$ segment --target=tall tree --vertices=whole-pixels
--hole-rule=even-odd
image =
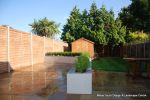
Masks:
[[[44,36],[53,38],[55,35],[56,34],[58,34],[60,32],[58,28],[59,26],[59,24],[57,24],[53,21],[48,20],[46,17],[45,18],[38,20],[33,20],[35,21],[31,24],[28,24],[32,27],[32,31],[35,35],[36,34],[40,36]]]
[[[87,38],[88,39],[94,42],[95,42],[96,45],[101,45],[103,48],[103,46],[108,44],[113,45],[118,45],[125,42],[124,38],[126,33],[126,27],[122,26],[121,20],[119,18],[115,19],[114,17],[114,13],[112,10],[108,11],[106,9],[104,5],[99,9],[97,8],[96,3],[92,3],[92,4],[89,11],[86,10],[86,9],[81,12],[76,7],[72,10],[69,18],[64,26],[63,31],[61,38],[69,43],[81,37]]]
[[[126,25],[129,30],[134,31],[142,31],[150,33],[150,0],[131,0],[132,2],[128,7],[122,8],[122,9],[119,15],[121,20],[122,20],[123,24]]]
[[[81,15],[80,19],[82,23],[80,24],[81,26],[81,31],[80,29],[81,37],[84,37],[88,39],[91,37],[89,37],[90,31],[90,30],[88,26],[89,26],[89,20],[88,22],[89,19],[88,12],[85,8],[81,14]]]
[[[75,40],[76,39],[80,38],[80,31],[79,33],[80,29],[80,22],[81,24],[80,16],[81,16],[78,8],[77,7],[76,5],[71,12],[70,15],[70,16],[67,20],[66,26],[65,24],[64,26],[61,38],[65,41],[67,41],[69,43]]]

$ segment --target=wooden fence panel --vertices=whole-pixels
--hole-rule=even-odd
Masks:
[[[144,58],[150,58],[150,42],[145,42],[147,43],[134,44],[130,44],[124,45],[123,50],[124,48],[123,52],[124,50],[123,54],[125,57],[129,57]]]
[[[9,71],[8,70],[8,54],[7,41],[7,28],[5,27],[0,27],[0,73],[5,72]]]
[[[146,58],[150,58],[150,41],[149,43],[145,43],[145,56]]]
[[[33,35],[30,33],[24,32],[7,27],[0,26],[0,73],[5,72],[9,72],[9,69],[16,70],[26,66],[29,66],[35,64],[44,62],[45,53],[50,52],[63,52],[65,47],[66,49],[68,46],[68,44],[62,41],[58,41],[39,36]]]

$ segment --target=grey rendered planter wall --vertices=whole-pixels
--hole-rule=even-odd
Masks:
[[[76,55],[76,57],[62,56],[45,56],[45,62],[48,63],[67,63],[74,64],[76,59],[78,58]]]
[[[67,74],[67,93],[72,94],[92,94],[92,71],[93,70],[89,69],[84,73],[77,73],[76,74],[75,69],[71,69]]]

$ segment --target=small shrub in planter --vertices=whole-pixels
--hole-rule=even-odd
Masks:
[[[72,94],[92,94],[92,70],[89,70],[88,67],[90,67],[89,54],[87,53],[82,53],[78,58],[76,61],[75,66],[75,70],[74,68],[70,70],[67,74],[67,93]]]
[[[75,65],[76,67],[75,68],[76,72],[82,73],[85,72],[88,67],[90,63],[89,58],[89,54],[87,53],[82,53],[78,58],[76,61]]]

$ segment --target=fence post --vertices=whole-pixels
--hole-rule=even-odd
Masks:
[[[145,57],[145,42],[144,44],[144,59]]]
[[[22,38],[23,40],[22,36],[22,32],[20,33],[21,37],[20,36],[21,40],[21,44],[20,42],[21,46],[22,51],[21,49],[20,53],[21,51],[20,55],[21,53],[20,59],[20,63],[19,67],[21,68],[23,60],[24,49],[22,49],[23,47],[23,42]]]
[[[44,48],[43,51],[44,49],[43,53],[44,57],[45,57],[45,36],[43,37],[44,41]]]
[[[136,59],[137,57],[137,43],[136,45]]]
[[[129,57],[128,53],[129,49],[128,43],[126,46],[126,53],[127,57]]]
[[[128,51],[127,53],[128,45],[127,43],[126,48],[126,57],[128,57]]]
[[[33,48],[32,37],[32,33],[30,33],[30,48],[31,60],[32,70],[33,72]]]
[[[8,74],[11,70],[10,61],[10,28],[11,27],[7,26],[7,54],[8,66]],[[9,82],[9,91],[11,91],[11,84]],[[10,98],[11,100],[11,95]]]
[[[10,47],[10,28],[11,27],[7,26],[7,54],[8,66],[8,72],[10,72],[11,68],[9,67],[11,67],[9,63],[10,63],[10,51],[9,53]]]
[[[52,49],[53,47],[52,52],[54,52],[54,39],[52,39]]]
[[[129,57],[131,57],[131,51],[132,47],[131,49],[131,43],[130,45],[130,50]]]

